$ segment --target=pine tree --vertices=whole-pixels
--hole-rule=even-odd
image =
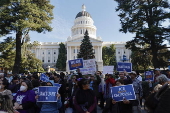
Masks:
[[[83,58],[84,60],[91,59],[95,58],[92,44],[90,41],[89,35],[87,29],[85,33],[84,35],[85,35],[83,40],[82,41],[80,46],[80,50],[78,54],[78,58]]]
[[[60,46],[59,51],[59,53],[57,61],[56,66],[58,69],[58,70],[62,70],[62,71],[66,70],[66,48],[64,44],[62,43],[60,43],[59,46]]]
[[[126,46],[127,48],[132,50],[133,51],[141,51],[139,52],[147,51],[151,51],[152,56],[153,54],[152,61],[154,68],[156,68],[160,67],[160,59],[158,58],[159,54],[159,51],[166,48],[166,44],[162,43],[169,37],[170,37],[170,28],[168,24],[169,19],[170,21],[170,10],[169,12],[170,5],[168,0],[115,0],[118,4],[116,11],[119,11],[119,15],[121,23],[122,28],[119,30],[124,33],[131,32],[129,33],[134,33],[137,35],[130,41],[128,41]],[[149,46],[143,50],[140,50],[140,47],[146,45],[144,44],[148,44]],[[163,23],[166,22],[167,22],[167,23]]]

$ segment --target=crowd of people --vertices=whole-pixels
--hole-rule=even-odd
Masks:
[[[116,75],[110,74],[102,74],[99,70],[93,74],[86,75],[82,75],[78,69],[77,73],[66,74],[62,72],[60,74],[54,73],[45,73],[49,78],[49,80],[53,80],[55,84],[56,83],[61,84],[57,96],[57,102],[36,102],[39,96],[35,89],[40,86],[55,86],[52,82],[48,81],[44,82],[45,81],[40,80],[40,77],[38,73],[29,74],[20,76],[9,73],[0,76],[0,113],[65,113],[67,108],[71,108],[70,113],[97,113],[97,106],[101,108],[103,113],[142,113],[141,109],[143,97],[143,93],[142,82],[144,80],[138,72],[133,71],[129,73],[125,72],[120,72]],[[169,110],[170,102],[170,84],[169,86],[170,71],[168,71],[166,75],[161,73],[159,69],[155,69],[154,74],[154,80],[152,81],[149,80],[147,81],[150,88],[149,91],[150,91],[145,99],[144,105],[148,113],[170,113],[170,108]],[[129,84],[133,84],[133,88],[136,96],[136,100],[128,100],[125,98],[121,101],[115,101],[111,96],[111,92],[110,87],[120,86]]]

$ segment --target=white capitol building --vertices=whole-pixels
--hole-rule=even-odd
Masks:
[[[74,24],[71,29],[71,36],[68,37],[66,42],[64,42],[65,45],[67,49],[67,66],[66,71],[69,71],[68,64],[68,60],[72,60],[77,58],[77,55],[80,49],[81,40],[84,38],[84,34],[86,30],[88,30],[89,36],[92,43],[93,48],[95,53],[95,58],[98,66],[98,70],[101,71],[103,70],[102,50],[102,47],[105,46],[109,47],[112,44],[114,44],[116,49],[116,60],[117,62],[121,62],[123,55],[125,55],[127,59],[130,59],[131,51],[125,48],[125,46],[126,42],[103,42],[101,37],[97,37],[96,34],[96,27],[94,24],[94,22],[91,16],[86,10],[86,9],[85,5],[82,5],[82,11],[77,14],[75,20],[74,19]],[[42,61],[43,63],[43,67],[47,67],[48,65],[53,68],[57,67],[56,66],[56,62],[58,58],[59,50],[59,44],[62,42],[39,42],[40,45],[35,48],[32,52],[35,53],[36,57]],[[128,62],[130,61],[125,61]]]

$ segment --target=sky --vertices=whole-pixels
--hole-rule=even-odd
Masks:
[[[97,29],[96,35],[101,37],[103,41],[108,42],[124,42],[130,40],[131,40],[134,35],[129,33],[125,34],[118,31],[121,27],[120,20],[119,22],[118,12],[115,12],[115,8],[117,7],[117,3],[113,0],[50,0],[51,4],[55,6],[53,10],[54,18],[52,21],[51,27],[54,29],[50,32],[40,33],[34,32],[30,32],[29,34],[31,38],[31,42],[35,41],[44,42],[65,42],[70,35],[71,37],[71,27],[73,26],[75,18],[78,13],[82,11],[82,5],[84,4],[86,7],[86,11],[90,13]],[[0,42],[1,41],[6,37],[0,38]]]

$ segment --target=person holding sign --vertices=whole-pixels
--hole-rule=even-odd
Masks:
[[[59,113],[59,110],[57,109],[61,108],[62,104],[60,94],[58,94],[56,95],[58,99],[57,98],[57,102],[37,102],[38,107],[41,109],[40,112],[41,113]],[[52,86],[54,85],[50,82],[48,82],[47,81],[46,86]],[[34,98],[38,99],[38,95]]]
[[[96,108],[97,104],[97,100],[95,95],[93,91],[90,89],[89,85],[89,81],[85,79],[81,79],[78,83],[79,89],[76,94],[74,100],[73,98],[75,108],[77,112],[78,113],[97,113]]]
[[[102,113],[132,113],[132,105],[133,101],[132,100],[128,100],[125,98],[124,97],[123,101],[118,101],[120,102],[113,100],[115,99],[110,98],[106,100],[106,105]],[[124,85],[124,81],[120,79],[116,81],[116,86],[120,86]]]

